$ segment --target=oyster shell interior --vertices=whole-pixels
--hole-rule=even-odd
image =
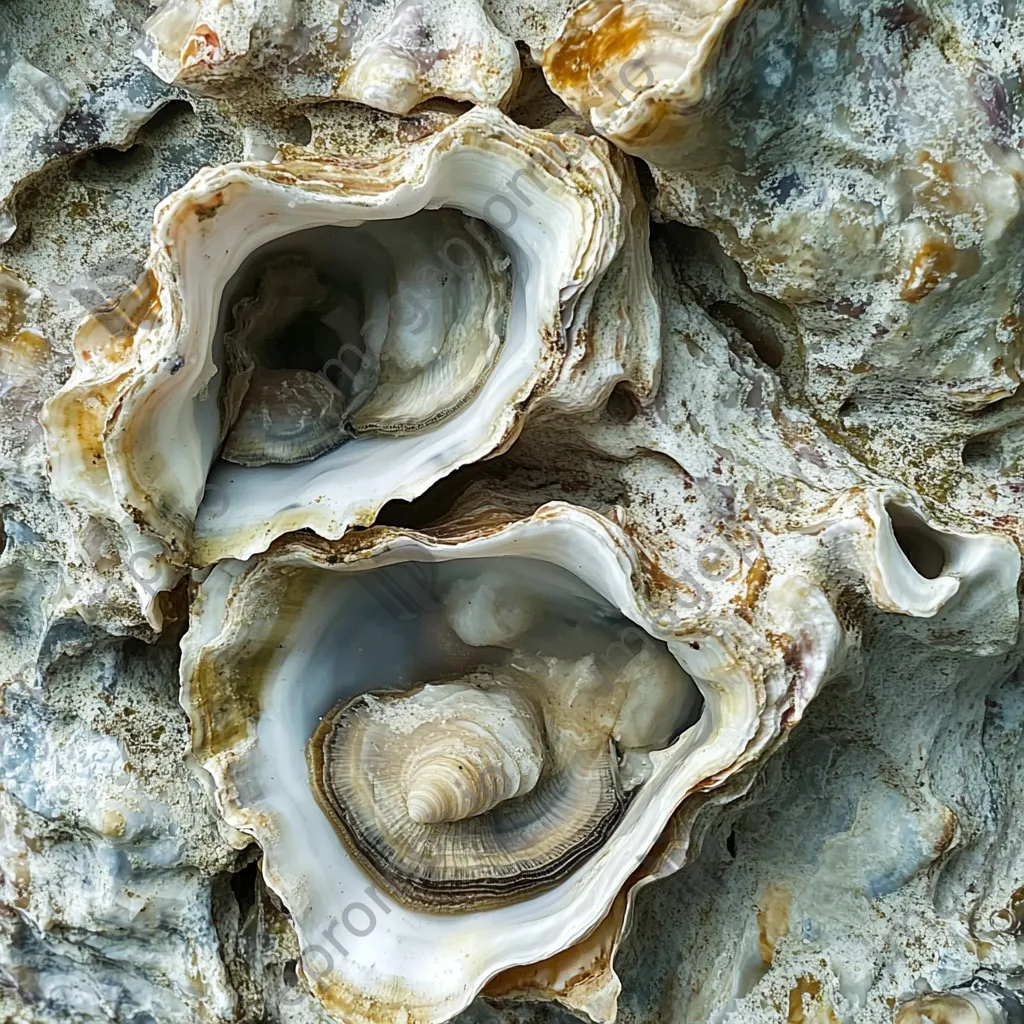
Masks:
[[[348,621],[341,608],[358,601],[364,631],[356,645],[344,626],[327,631],[312,659],[334,670],[313,669],[311,677],[322,681],[314,702],[321,719],[307,747],[310,787],[349,854],[398,902],[418,910],[448,913],[484,909],[524,900],[561,882],[603,846],[650,770],[649,751],[669,745],[698,718],[702,703],[696,687],[663,643],[648,636],[567,571],[525,558],[502,558],[429,564],[405,563],[335,580],[322,600],[337,603],[340,622]],[[407,617],[396,629],[395,615]]]
[[[423,211],[402,220],[371,222],[352,227],[314,227],[284,236],[254,251],[225,288],[214,359],[223,369],[218,402],[222,438],[221,459],[251,467],[311,461],[352,437],[386,434],[414,434],[442,422],[473,399],[496,362],[504,340],[512,287],[511,261],[493,229],[452,209]]]

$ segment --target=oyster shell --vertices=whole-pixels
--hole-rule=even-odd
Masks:
[[[633,791],[645,779],[644,768],[628,755],[667,745],[692,716],[697,693],[683,671],[666,654],[644,647],[625,667],[616,685],[610,687],[592,656],[581,660],[525,658],[521,653],[507,668],[475,670],[458,682],[432,683],[405,694],[364,695],[341,703],[323,719],[309,746],[311,781],[318,800],[351,853],[393,897],[414,908],[451,912],[488,909],[531,897],[558,884],[593,856],[620,822]],[[538,606],[537,594],[519,584],[520,601]],[[620,779],[620,762],[635,775]],[[501,576],[501,566],[484,580]]]
[[[1024,1018],[1024,1006],[1017,993],[982,979],[976,979],[968,985],[949,991],[927,992],[907,1000],[896,1008],[893,1024],[1012,1024]]]
[[[54,358],[49,341],[32,323],[33,315],[41,297],[39,292],[29,287],[0,264],[0,398],[4,403],[5,408],[29,421],[28,413],[35,411],[41,403],[40,380],[44,371]]]
[[[781,678],[764,688],[719,638],[699,628],[659,625],[642,596],[644,573],[632,542],[609,519],[556,502],[524,520],[504,520],[463,509],[441,535],[378,528],[333,542],[298,537],[280,541],[267,554],[215,566],[200,587],[183,648],[181,699],[191,718],[195,757],[212,776],[228,823],[260,840],[265,878],[288,907],[304,949],[304,973],[327,1010],[345,1021],[446,1019],[468,1003],[492,974],[517,964],[535,963],[566,949],[601,921],[686,794],[719,785],[779,734],[778,704],[792,695]],[[782,575],[765,591],[778,628],[812,630],[814,653],[802,659],[800,703],[820,684],[838,642],[837,625],[820,593],[804,581]],[[452,784],[453,763],[475,776],[470,786]]]
[[[246,557],[285,532],[306,528],[337,538],[353,523],[368,523],[389,499],[416,497],[448,472],[510,444],[533,407],[579,411],[598,407],[618,381],[627,381],[642,401],[657,381],[660,347],[643,209],[634,173],[600,140],[521,128],[494,110],[474,110],[372,163],[291,151],[281,164],[249,163],[206,169],[157,210],[150,268],[141,286],[121,304],[132,309],[130,325],[111,337],[93,317],[77,333],[77,370],[43,412],[55,491],[67,501],[117,524],[129,559],[145,561],[140,597],[150,620],[156,621],[155,595],[173,583],[189,558],[202,565],[226,557]],[[356,438],[304,464],[251,467],[213,461],[242,398],[252,364],[325,373],[347,394]],[[328,313],[312,312],[336,334],[337,346],[325,356],[318,332],[291,346],[287,362],[259,357],[273,347],[269,329],[252,329],[253,316],[282,302],[280,291],[260,287],[260,271],[286,256],[304,260],[334,297]],[[288,318],[281,308],[267,315],[275,327]]]
[[[145,24],[137,55],[162,81],[183,85],[202,94],[222,95],[258,83],[264,89],[268,83],[294,101],[315,98],[351,100],[392,113],[404,114],[433,96],[494,107],[509,98],[519,80],[519,56],[513,41],[497,30],[483,7],[473,0],[450,6],[404,1],[379,4],[348,2],[332,20],[320,20],[313,11],[290,0],[166,0]]]
[[[660,164],[686,160],[690,152],[699,151],[701,160],[707,160],[706,138],[701,137],[700,124],[707,111],[707,95],[719,70],[717,65],[725,38],[749,0],[644,0],[627,4],[614,0],[586,0],[570,12],[555,39],[544,49],[542,66],[548,83],[570,108],[590,120],[595,129],[625,151]]]
[[[491,679],[492,688],[479,690],[481,673],[474,673],[465,684],[429,684],[410,696],[359,697],[324,717],[310,744],[311,776],[319,805],[330,818],[350,853],[368,870],[382,890],[413,909],[453,912],[489,909],[532,896],[557,884],[604,844],[627,806],[617,782],[615,755],[609,744],[554,766],[546,763],[542,718],[523,696]],[[544,783],[537,786],[542,766],[545,770]]]

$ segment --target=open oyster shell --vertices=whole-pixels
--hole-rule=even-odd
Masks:
[[[634,543],[607,518],[554,502],[525,520],[509,520],[490,509],[464,510],[435,534],[378,528],[331,543],[308,536],[279,541],[267,554],[215,566],[199,588],[183,649],[181,701],[191,717],[194,757],[213,777],[218,803],[228,823],[261,842],[265,878],[288,907],[302,946],[304,973],[324,1007],[344,1021],[443,1021],[469,1003],[490,977],[515,965],[536,964],[569,948],[605,919],[622,893],[654,871],[636,872],[684,798],[700,791],[730,791],[726,781],[778,739],[833,669],[841,634],[823,593],[799,577],[780,573],[761,591],[761,610],[780,649],[748,661],[727,630],[666,612],[666,580],[647,579]],[[520,717],[520,757],[554,758],[567,736],[598,735],[614,739],[619,791],[628,791],[628,803],[597,844],[538,889],[524,870],[520,892],[514,872],[506,875],[504,891],[481,902],[424,909],[377,860],[368,870],[366,846],[357,855],[317,790],[324,759],[318,755],[338,716],[365,715],[362,695],[385,687],[406,732],[385,743],[374,730],[396,728],[389,709],[353,727],[374,738],[364,764],[389,806],[376,821],[409,820],[405,749],[432,750],[413,740],[422,718],[404,719],[408,704],[438,680],[466,688],[482,662],[492,688],[503,673],[526,670],[536,718]],[[443,842],[419,844],[425,875],[437,869],[438,848],[447,866],[465,864],[449,821],[431,825]],[[543,767],[525,792],[454,823],[485,830],[503,803],[528,816],[530,795],[544,785]],[[375,813],[356,791],[357,773],[341,768],[351,782],[346,805],[366,821]],[[636,682],[655,687],[641,702],[628,701],[632,665]],[[485,714],[473,719],[494,737],[501,729]],[[536,661],[556,667],[545,690]],[[645,595],[655,584],[661,590],[656,614]],[[624,924],[621,911],[611,914],[614,933]],[[662,714],[640,715],[652,699]],[[681,588],[675,594],[687,608],[691,594]],[[516,830],[505,849],[524,841]],[[463,729],[451,720],[449,738]],[[538,814],[531,827],[549,827]],[[390,775],[380,763],[399,765]]]
[[[336,539],[352,524],[369,524],[387,500],[415,497],[456,467],[492,454],[513,441],[527,413],[541,405],[564,411],[593,410],[621,380],[642,399],[653,392],[661,359],[644,210],[633,170],[599,139],[524,129],[493,110],[474,110],[373,161],[289,151],[282,162],[238,164],[205,169],[157,209],[149,268],[136,290],[83,324],[76,338],[76,370],[43,414],[55,492],[70,503],[117,524],[144,608],[154,624],[160,619],[155,596],[174,582],[185,565],[251,555],[285,532],[307,528]],[[357,437],[297,465],[242,466],[214,460],[259,366],[321,372],[341,386]],[[314,328],[269,348],[253,328],[255,303],[272,322],[283,296],[260,284],[260,273],[286,257],[300,260],[333,296],[326,308],[310,298]],[[415,405],[419,419],[395,424],[395,402]],[[247,331],[251,345],[240,360],[230,340]]]

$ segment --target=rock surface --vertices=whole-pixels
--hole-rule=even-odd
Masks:
[[[505,514],[528,516],[547,501],[566,501],[610,518],[641,551],[649,604],[687,594],[686,628],[749,638],[751,661],[768,661],[764,580],[791,571],[820,588],[843,631],[820,692],[783,713],[754,761],[682,802],[663,838],[667,854],[564,959],[498,975],[457,1019],[466,1024],[613,1019],[632,1024],[907,1024],[939,1006],[1019,1020],[1024,926],[1024,680],[1020,572],[1024,511],[1024,268],[1020,208],[1024,177],[1024,9],[1010,0],[773,0],[739,5],[708,51],[700,93],[677,109],[680,137],[653,150],[630,146],[653,222],[650,242],[662,319],[660,386],[651,399],[620,383],[596,412],[540,411],[498,457],[459,469],[417,500],[386,505],[380,522],[419,529],[486,492]],[[308,987],[288,909],[262,879],[259,846],[223,821],[210,778],[192,761],[188,718],[179,703],[179,645],[202,572],[160,596],[165,621],[159,635],[147,621],[115,530],[52,497],[39,411],[71,375],[76,326],[89,311],[121,300],[144,273],[155,207],[205,166],[307,152],[370,160],[440,129],[460,103],[499,104],[520,125],[614,134],[549,68],[574,16],[565,0],[399,3],[338,3],[171,0],[160,11],[207,45],[180,75],[146,49],[154,12],[136,0],[6,0],[0,12],[0,1006],[9,1022],[330,1022]],[[642,33],[612,22],[618,5],[588,1],[602,19],[589,52],[573,50],[576,76],[592,76],[599,42],[616,42],[602,68],[633,59],[667,77]],[[694,21],[697,0],[635,4],[637,24],[659,24],[658,47]],[[387,58],[413,77],[383,99],[374,60]],[[209,6],[223,20],[224,47],[198,28]],[[467,55],[438,43],[465,29],[478,49]],[[310,60],[331,44],[337,80]],[[796,644],[793,659],[821,654]],[[799,613],[784,631],[802,636]]]

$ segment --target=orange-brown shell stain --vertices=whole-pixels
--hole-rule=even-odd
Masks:
[[[635,13],[636,5],[616,0],[589,0],[578,8],[564,27],[561,35],[545,51],[543,61],[545,75],[554,92],[575,97],[595,106],[614,94],[610,90],[619,88],[617,80],[620,69],[628,61],[638,55],[649,34],[646,18]],[[616,81],[603,82],[609,76],[615,77]]]
[[[181,50],[179,58],[182,67],[197,64],[211,65],[223,59],[223,54],[219,37],[215,31],[208,25],[203,22],[194,27],[189,37]]]
[[[778,942],[789,933],[792,904],[792,895],[785,889],[772,885],[766,889],[759,902],[757,914],[759,952],[763,962],[767,967],[772,964]]]
[[[103,445],[107,423],[111,409],[115,403],[127,378],[127,373],[94,386],[85,391],[80,389],[60,397],[60,406],[64,420],[62,432],[75,437],[85,469],[95,469],[105,464],[105,456]],[[51,403],[51,412],[57,405]]]
[[[737,613],[747,620],[751,620],[753,610],[771,574],[767,560],[760,554],[748,571],[746,577],[746,593],[738,594],[731,599],[731,603],[737,608]]]
[[[992,914],[993,927],[1004,934],[1017,935],[1024,933],[1024,886],[1013,891],[1010,896],[1006,907],[996,911]]]
[[[224,192],[221,190],[214,194],[214,196],[204,203],[198,203],[192,208],[198,221],[203,221],[214,218],[218,211],[224,204]]]
[[[24,328],[9,336],[0,331],[0,386],[5,382],[20,386],[37,379],[42,369],[52,356],[52,350],[46,338],[32,329]]]
[[[147,269],[133,286],[112,303],[98,308],[83,322],[76,335],[75,344],[79,358],[86,363],[103,363],[114,365],[123,363],[132,350],[138,328],[145,322],[153,319],[159,313],[160,305],[157,295],[157,281],[152,269]]]
[[[41,370],[51,357],[52,351],[47,339],[37,331],[26,325],[25,293],[19,279],[0,264],[0,273],[14,282],[10,284],[0,283],[0,386],[7,383],[20,386],[38,378]]]
[[[933,239],[923,243],[916,252],[901,288],[900,298],[909,303],[919,302],[953,274],[963,278],[977,272],[981,260],[975,250],[959,250],[949,243],[941,240]]]
[[[24,296],[18,287],[6,286],[0,286],[0,338],[13,336],[23,328],[25,320],[25,301]],[[4,268],[0,264],[0,273],[4,273]]]
[[[287,158],[281,164],[259,165],[248,168],[254,176],[284,186],[300,187],[311,192],[325,192],[336,194],[339,185],[356,195],[380,195],[394,190],[408,180],[402,172],[407,153],[395,153],[383,159],[343,156],[322,157],[312,156],[298,147],[282,146],[280,152]]]

